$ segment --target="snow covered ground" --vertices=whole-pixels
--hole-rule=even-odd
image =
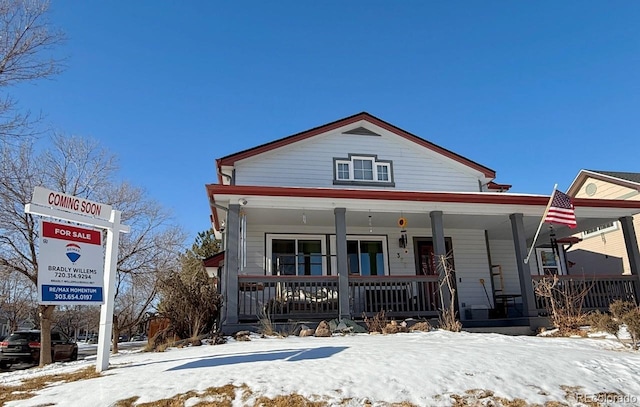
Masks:
[[[8,403],[7,406],[108,406],[133,396],[139,396],[138,403],[154,401],[192,390],[202,391],[209,387],[229,384],[249,386],[255,397],[297,393],[308,397],[321,396],[332,405],[350,399],[347,406],[359,406],[368,401],[376,405],[405,401],[421,406],[449,406],[454,402],[450,395],[461,395],[468,391],[481,389],[493,392],[495,396],[542,404],[549,401],[561,401],[572,406],[600,398],[604,405],[640,406],[640,353],[629,350],[611,338],[596,339],[510,336],[461,332],[432,331],[389,335],[360,334],[322,338],[309,337],[267,338],[252,337],[250,342],[231,341],[225,345],[172,348],[163,353],[132,352],[111,356],[109,369],[102,377],[55,385],[42,390],[34,398]],[[0,383],[5,385],[38,375],[67,372],[94,364],[96,360],[84,360],[0,374]],[[238,399],[236,405],[251,405],[251,399],[243,402]],[[567,397],[569,387],[573,395]]]

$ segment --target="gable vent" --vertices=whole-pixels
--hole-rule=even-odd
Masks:
[[[359,127],[357,128],[343,132],[343,134],[363,135],[372,136],[381,136],[381,135],[374,132],[363,127]]]

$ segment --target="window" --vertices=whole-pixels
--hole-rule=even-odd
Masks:
[[[386,238],[382,236],[347,236],[347,266],[349,274],[353,275],[372,276],[380,276],[388,274],[387,270],[387,245]],[[335,235],[331,237],[332,268],[338,267],[335,263],[336,243]]]
[[[347,253],[349,274],[357,274],[367,276],[385,275],[384,256],[382,241],[370,240],[351,240],[347,239]]]
[[[582,237],[584,238],[591,237],[612,231],[616,230],[618,229],[617,224],[618,223],[613,221],[588,230],[582,232]]]
[[[377,167],[377,173],[378,181],[389,181],[389,165],[384,165],[378,164]]]
[[[538,271],[538,275],[560,275],[564,274],[562,264],[564,260],[564,256],[562,252],[559,253],[557,257],[551,248],[536,248]]]
[[[347,183],[361,183],[378,185],[385,184],[393,187],[392,164],[390,161],[385,161],[377,160],[377,156],[349,155],[349,158],[334,158],[335,168],[334,167],[335,177],[334,184]]]
[[[270,267],[271,275],[313,275],[318,276],[326,274],[325,247],[324,239],[320,236],[301,235],[299,236],[275,235],[267,235],[267,250],[268,254],[267,258],[271,258]]]

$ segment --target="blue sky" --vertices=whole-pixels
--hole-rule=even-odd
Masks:
[[[23,108],[46,114],[46,123],[60,132],[96,138],[119,157],[122,177],[147,190],[152,197],[165,205],[192,235],[209,227],[209,213],[204,184],[216,182],[214,159],[364,111],[497,171],[497,182],[513,184],[512,192],[549,194],[555,182],[564,191],[581,169],[640,172],[640,2],[636,1],[239,1],[52,1],[51,22],[66,32],[68,40],[56,53],[67,58],[65,72],[55,78],[10,89]]]

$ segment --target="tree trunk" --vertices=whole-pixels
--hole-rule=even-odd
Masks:
[[[118,342],[120,330],[117,321],[117,316],[114,315],[113,319],[112,332],[112,354],[116,354],[119,352],[118,347]]]
[[[52,318],[55,307],[55,305],[40,305],[39,310],[41,334],[40,343],[40,357],[39,366],[42,367],[53,362],[51,355],[52,354],[51,341],[51,332]]]

